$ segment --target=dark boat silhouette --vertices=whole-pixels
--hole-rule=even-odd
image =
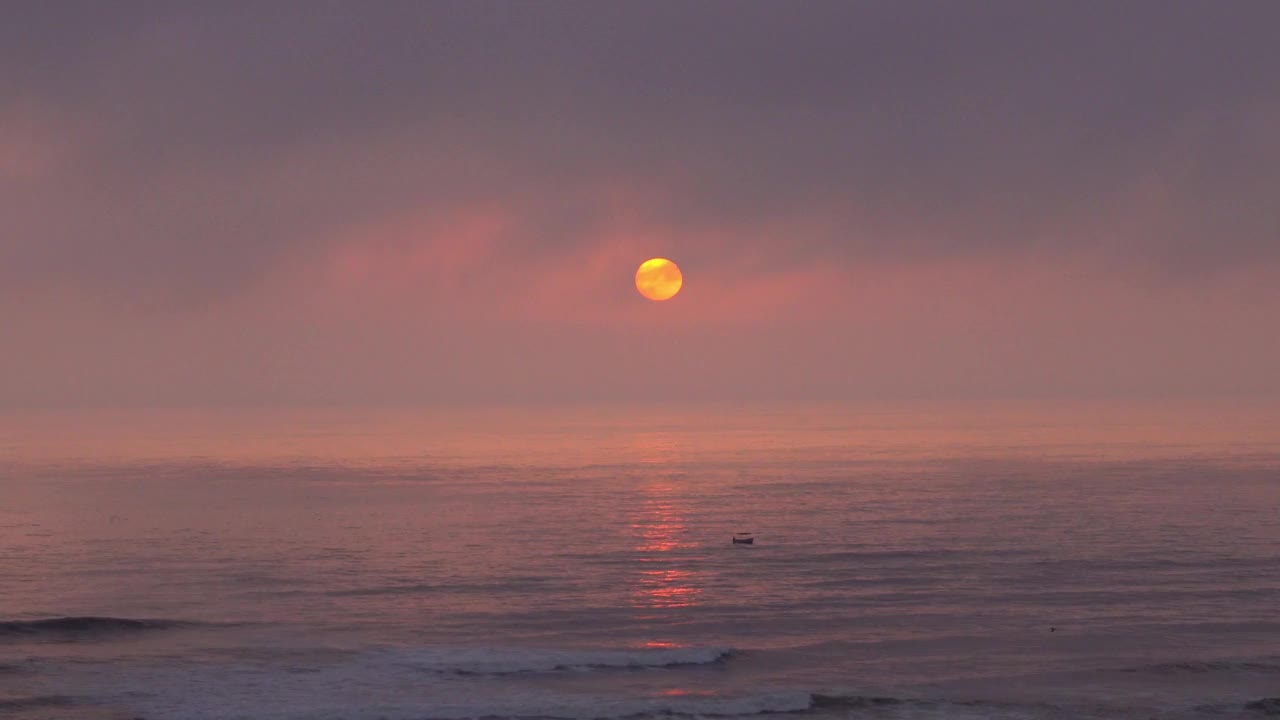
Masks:
[[[732,538],[732,544],[753,544],[755,540],[751,532],[737,532]]]

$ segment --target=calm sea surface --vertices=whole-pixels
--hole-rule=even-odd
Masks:
[[[571,410],[16,414],[0,417],[0,717],[22,720],[145,718],[149,720],[414,720],[470,718],[827,717],[874,718],[1248,718],[1280,711],[1280,414],[1222,405],[1210,408],[929,409],[583,409]],[[732,534],[747,531],[757,538],[752,546],[730,544]]]

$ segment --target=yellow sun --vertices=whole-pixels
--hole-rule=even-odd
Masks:
[[[635,285],[640,294],[653,301],[662,301],[667,300],[674,296],[680,291],[683,281],[682,273],[675,263],[665,258],[653,258],[641,264],[635,275]]]

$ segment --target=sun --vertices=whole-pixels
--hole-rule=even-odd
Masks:
[[[665,301],[676,295],[681,289],[683,282],[683,277],[681,271],[675,263],[665,258],[654,258],[646,261],[640,265],[635,276],[635,285],[640,294],[653,301]]]

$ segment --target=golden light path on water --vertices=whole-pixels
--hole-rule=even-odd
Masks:
[[[631,528],[636,537],[635,549],[641,560],[636,598],[636,606],[652,609],[688,607],[696,604],[701,591],[695,571],[671,566],[672,553],[695,546],[686,536],[688,529],[684,510],[679,506],[676,484],[662,476],[662,465],[672,459],[674,452],[669,440],[661,435],[644,434],[635,441],[645,456],[644,464],[651,467],[656,477],[641,488],[643,496]]]

